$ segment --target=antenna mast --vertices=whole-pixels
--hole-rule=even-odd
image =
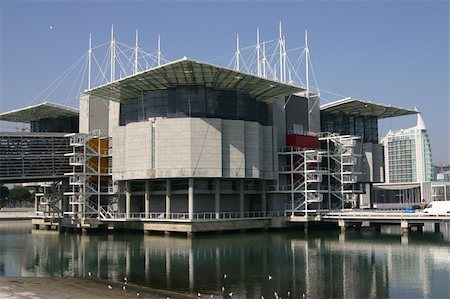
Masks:
[[[287,70],[287,61],[286,44],[286,40],[284,34],[283,36],[283,82],[285,83],[288,81],[286,80],[287,76],[286,72]]]
[[[282,31],[281,22],[280,20],[279,27],[279,64],[280,78],[280,82],[283,82],[283,46]]]
[[[309,50],[308,43],[307,30],[305,30],[305,58],[306,66],[305,64],[306,78],[306,88],[307,98],[309,98]]]
[[[267,78],[266,65],[266,55],[265,46],[265,42],[263,42],[263,62],[262,60],[263,66],[263,77],[266,78]]]
[[[257,28],[257,44],[256,48],[257,54],[257,74],[260,78],[261,76],[261,70],[260,53],[260,48],[261,50],[260,43],[259,32],[259,28]]]
[[[90,33],[89,36],[89,41],[88,58],[88,90],[92,89],[91,88],[91,71],[92,53],[92,45],[91,40],[92,42],[91,35]]]
[[[138,30],[136,30],[135,48],[134,59],[134,73],[135,75],[138,71]]]
[[[157,57],[157,61],[159,67],[161,64],[161,50],[160,35],[158,35],[158,42]]]
[[[111,31],[111,47],[110,45],[111,57],[110,63],[111,65],[110,82],[113,82],[115,79],[115,62],[116,56],[115,49],[114,30],[114,28],[112,24]]]
[[[240,58],[239,41],[239,34],[237,34],[236,47],[236,58],[235,67],[238,72],[240,69]]]

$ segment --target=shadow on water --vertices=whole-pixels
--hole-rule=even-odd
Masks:
[[[56,276],[87,277],[89,272],[97,278],[120,282],[126,277],[132,284],[181,292],[223,295],[233,292],[233,297],[244,298],[273,298],[275,292],[282,297],[302,298],[304,293],[309,298],[334,297],[435,297],[450,297],[449,284],[439,282],[450,278],[450,244],[443,234],[413,232],[406,238],[399,234],[389,234],[377,233],[374,229],[349,230],[344,234],[334,230],[310,231],[306,234],[301,230],[217,234],[201,235],[190,238],[182,236],[145,235],[137,233],[99,234],[80,235],[74,234],[30,233],[31,229],[15,225],[6,227],[4,223],[0,223],[0,276]]]

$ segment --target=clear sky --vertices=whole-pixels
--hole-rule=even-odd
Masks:
[[[77,107],[78,101],[69,95],[74,82],[64,82],[50,95],[41,92],[87,50],[88,36],[92,32],[94,44],[107,42],[110,34],[110,25],[114,24],[117,40],[133,45],[135,32],[138,28],[142,47],[155,51],[157,35],[161,35],[163,57],[173,60],[186,56],[198,60],[207,61],[234,52],[236,33],[240,34],[242,46],[254,44],[256,27],[260,28],[262,40],[277,38],[278,22],[282,22],[288,48],[303,46],[304,30],[308,30],[310,49],[319,88],[342,95],[410,108],[416,107],[422,112],[431,138],[434,163],[450,163],[449,142],[450,138],[449,119],[449,1],[156,1],[4,1],[0,2],[1,37],[0,112],[48,100]],[[415,117],[409,116],[380,121],[380,132],[415,126]],[[334,97],[322,92],[325,101]]]

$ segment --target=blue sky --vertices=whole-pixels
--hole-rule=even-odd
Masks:
[[[342,95],[410,108],[416,107],[422,112],[431,138],[434,162],[450,163],[449,144],[450,135],[449,114],[449,1],[203,1],[1,1],[1,25],[0,112],[48,100],[77,107],[78,103],[68,92],[74,84],[72,79],[62,83],[52,94],[37,96],[87,50],[88,35],[92,32],[94,44],[109,41],[110,27],[114,23],[117,40],[132,45],[134,41],[134,32],[138,28],[142,47],[155,51],[157,35],[161,35],[163,57],[173,60],[186,56],[199,60],[206,61],[234,52],[237,32],[243,46],[254,44],[256,27],[260,28],[262,41],[277,38],[278,22],[282,22],[289,48],[303,46],[304,30],[308,30],[310,49],[319,88]],[[415,124],[415,117],[410,116],[380,121],[380,130],[383,135],[389,130],[411,127]],[[324,100],[332,99],[332,95],[322,92]]]

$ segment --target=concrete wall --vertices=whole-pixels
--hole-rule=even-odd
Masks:
[[[110,126],[110,133],[112,137],[113,175],[113,180],[127,180],[136,179],[190,177],[245,178],[275,179],[276,162],[274,162],[276,143],[274,143],[272,126],[262,126],[255,122],[202,118],[165,118],[152,120],[145,122],[131,123],[124,126]],[[110,122],[117,124],[116,107],[112,104]]]
[[[151,146],[152,122],[140,122],[138,123],[132,123],[125,126],[116,127],[112,130],[113,136],[112,134],[113,174],[113,180],[145,179],[146,178],[152,177],[151,164],[152,148]]]
[[[363,173],[358,179],[358,181],[365,182],[378,183],[382,183],[384,180],[384,170],[383,147],[381,144],[365,143],[363,145],[363,156],[361,160],[362,164],[361,166],[361,170]]]
[[[84,94],[80,97],[79,124],[79,132],[81,133],[85,133],[85,134],[89,133],[89,96]]]

